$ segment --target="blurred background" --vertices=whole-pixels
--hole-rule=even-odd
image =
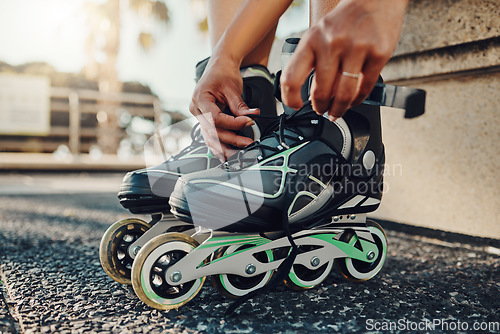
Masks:
[[[206,8],[204,0],[71,0],[19,0],[0,2],[0,170],[11,172],[24,170],[127,171],[144,166],[144,142],[164,128],[167,154],[179,151],[189,140],[189,130],[193,123],[188,117],[188,103],[194,87],[194,68],[196,63],[210,55],[206,21]],[[403,120],[401,111],[387,110],[382,113],[384,139],[387,155],[384,199],[380,208],[374,214],[377,218],[404,224],[483,237],[500,239],[500,190],[498,179],[500,163],[500,6],[497,0],[412,0],[407,11],[402,35],[397,49],[382,74],[386,82],[426,89],[427,93],[426,114],[414,120]],[[281,20],[271,58],[270,71],[279,70],[279,52],[284,37],[305,30],[308,25],[308,1],[296,1]]]
[[[78,169],[82,164],[126,170],[143,164],[142,151],[146,140],[158,130],[166,128],[189,117],[188,105],[194,86],[194,71],[196,63],[210,55],[206,16],[206,0],[177,1],[169,0],[77,0],[73,1],[55,0],[42,1],[32,0],[0,3],[0,124],[0,152],[45,153],[36,157],[50,165],[59,166],[61,162]],[[295,3],[282,19],[277,36],[282,37],[306,29],[308,25],[308,2],[302,0]],[[168,138],[167,153],[171,154],[181,149],[188,139],[193,120],[177,126]],[[8,155],[9,158],[28,162],[25,155]]]

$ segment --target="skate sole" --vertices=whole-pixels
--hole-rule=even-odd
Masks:
[[[271,222],[264,222],[260,219],[249,216],[236,221],[230,212],[222,212],[219,210],[215,210],[208,205],[191,199],[188,204],[186,200],[171,196],[169,203],[172,212],[177,219],[185,222],[199,225],[217,230],[232,232],[264,232],[275,231],[281,227],[281,221]],[[357,205],[347,208],[342,208],[342,203],[336,208],[325,210],[318,214],[314,214],[303,221],[294,223],[293,229],[309,228],[323,224],[335,216],[352,215],[354,220],[355,215],[373,212],[378,208],[379,204],[367,205],[362,205],[363,200]],[[207,226],[207,222],[212,222],[212,221],[231,222],[217,227]],[[195,216],[198,221],[194,221],[192,212],[195,212]],[[228,204],[228,208],[232,204]]]
[[[125,191],[122,186],[122,189],[118,194],[119,201],[122,206],[129,211],[134,214],[147,214],[165,212],[170,212],[170,206],[168,205],[169,197],[164,197],[158,196],[153,194],[149,188],[130,187],[126,187]]]

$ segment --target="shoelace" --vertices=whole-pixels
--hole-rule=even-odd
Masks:
[[[171,162],[177,160],[182,156],[198,147],[205,145],[201,131],[200,124],[196,123],[191,130],[190,134],[192,141],[188,146],[183,149],[177,154],[171,157],[167,162]]]
[[[167,162],[171,162],[177,160],[184,155],[198,147],[205,145],[205,142],[202,135],[200,123],[196,123],[191,130],[190,135],[192,142],[178,153],[170,158]],[[279,116],[261,115],[249,115],[253,118],[268,119],[277,120],[270,124],[264,129],[263,133],[269,133],[272,129],[276,127]]]
[[[325,121],[320,117],[312,117],[308,114],[298,114],[303,109],[299,109],[289,114],[284,113],[278,116],[260,115],[249,115],[250,117],[260,119],[268,119],[275,120],[264,129],[263,133],[268,133],[277,127],[277,130],[266,136],[254,142],[238,152],[236,158],[239,163],[239,169],[241,169],[245,163],[254,162],[255,158],[245,158],[244,154],[249,151],[255,149],[260,149],[261,152],[270,151],[275,153],[288,148],[292,145],[304,139],[302,132],[295,127],[300,126],[306,126],[312,124],[319,124],[320,121]],[[181,157],[198,147],[205,145],[201,130],[200,124],[196,123],[191,130],[190,135],[192,142],[178,153],[170,158],[169,162],[177,160]],[[277,139],[279,146],[275,147],[264,144],[260,141],[273,136]],[[295,132],[299,133],[295,137],[284,133],[286,128],[294,128]],[[227,167],[231,165],[230,161],[223,164]],[[261,155],[259,160],[265,159],[267,156]]]
[[[284,113],[276,117],[277,121],[270,125],[274,127],[278,126],[277,130],[258,141],[256,141],[237,153],[236,157],[225,163],[224,166],[227,169],[233,169],[240,170],[277,153],[284,149],[288,149],[295,144],[304,140],[305,136],[298,127],[316,126],[325,121],[323,117],[317,116],[315,113],[312,118],[310,113],[304,113],[300,114],[301,108],[289,114]],[[279,144],[276,146],[271,146],[263,143],[264,140],[273,136]],[[253,156],[249,157],[245,157],[245,154],[253,150],[258,150],[262,153],[257,158]],[[316,130],[312,137],[317,137],[321,127],[317,126]],[[285,133],[286,128],[295,134],[297,135],[295,136]],[[270,154],[264,154],[269,151],[273,153]],[[234,166],[235,162],[239,165]]]

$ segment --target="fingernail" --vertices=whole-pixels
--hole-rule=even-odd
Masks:
[[[329,115],[328,117],[331,122],[335,122],[339,117],[334,117],[336,116]]]
[[[259,110],[259,108],[250,108],[249,110],[250,112],[254,112]]]
[[[255,121],[252,120],[252,121],[247,122],[245,125],[245,127],[251,126],[255,125]]]

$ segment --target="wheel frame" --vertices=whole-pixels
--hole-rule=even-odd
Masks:
[[[132,284],[131,279],[131,271],[127,272],[123,270],[124,265],[118,257],[117,253],[119,245],[122,241],[127,231],[132,230],[130,226],[137,225],[141,225],[137,227],[143,232],[135,240],[129,243],[129,246],[139,238],[151,228],[151,225],[143,220],[136,218],[130,218],[118,221],[117,221],[108,228],[101,239],[99,250],[99,257],[101,265],[108,276],[117,282],[123,284],[128,285]],[[125,258],[130,257],[128,253],[128,247],[125,253]],[[131,261],[133,264],[134,259]]]
[[[145,266],[151,269],[158,260],[169,251],[179,250],[179,248],[187,254],[197,248],[200,244],[194,239],[187,235],[175,232],[171,232],[160,235],[150,240],[143,246],[137,255],[132,267],[132,286],[139,299],[149,306],[161,310],[167,310],[181,307],[195,297],[201,289],[205,281],[206,277],[196,279],[194,283],[184,295],[173,299],[174,303],[164,303],[162,302],[169,299],[158,295],[153,289],[149,280],[151,272],[143,272]],[[183,296],[190,294],[187,298]]]
[[[365,262],[349,258],[348,257],[335,260],[337,268],[343,277],[349,281],[358,282],[366,281],[376,276],[382,268],[385,262],[387,255],[387,248],[388,246],[386,233],[383,228],[379,224],[372,220],[367,220],[366,224],[376,242],[379,252],[379,256],[372,262],[368,264]],[[353,243],[353,247],[355,242],[354,236],[356,237],[355,233],[351,231],[345,231],[339,240],[349,243]],[[361,272],[355,267],[360,265],[365,265],[369,267],[375,265],[374,268],[366,272]]]

